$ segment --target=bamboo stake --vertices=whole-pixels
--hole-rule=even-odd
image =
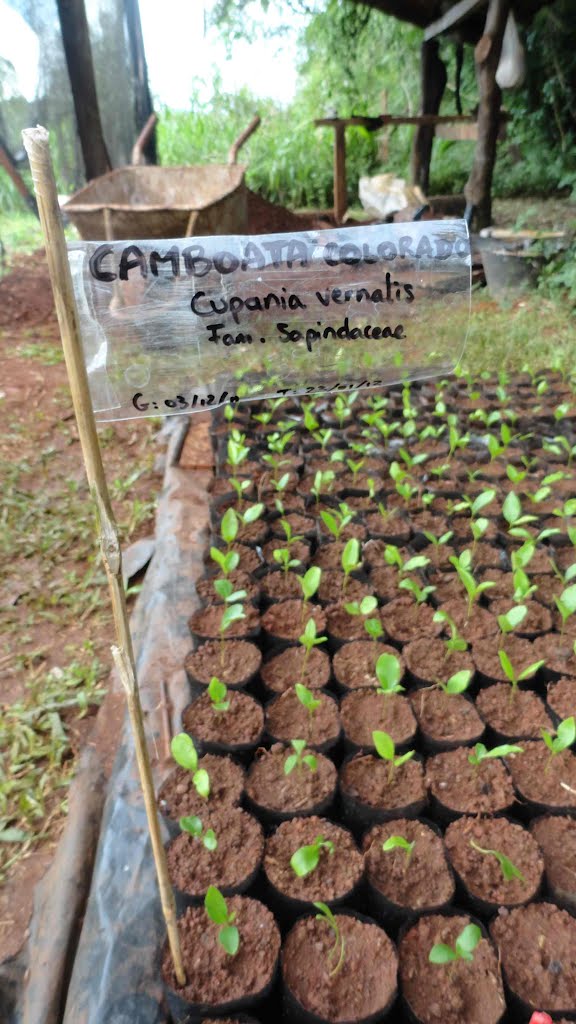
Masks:
[[[122,575],[120,543],[110,501],[91,401],[67,251],[58,202],[47,131],[40,126],[22,131],[23,141],[29,158],[46,248],[46,253],[66,365],[87,477],[98,520],[100,546],[109,584],[117,642],[112,651],[126,695],[135,746],[162,906],[175,973],[179,985],[183,986],[186,982],[177,927],[174,895],[169,879],[165,852],[161,836],[134,661]]]

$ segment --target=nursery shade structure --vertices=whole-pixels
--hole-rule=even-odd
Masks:
[[[447,81],[447,72],[439,53],[438,36],[447,34],[460,45],[469,44],[474,46],[476,70],[479,92],[478,121],[478,137],[473,164],[465,190],[469,212],[475,211],[477,228],[491,224],[491,190],[501,107],[501,90],[496,81],[496,73],[500,59],[504,33],[510,14],[520,23],[529,24],[539,9],[547,5],[551,0],[460,0],[456,3],[447,3],[442,0],[354,0],[424,29],[424,40],[421,47],[421,114],[438,115]],[[412,170],[412,180],[427,192],[434,125],[423,124],[419,127],[414,142]]]

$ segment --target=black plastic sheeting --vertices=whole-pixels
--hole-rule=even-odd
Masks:
[[[131,732],[126,719],[102,821],[89,898],[68,992],[63,1024],[165,1024],[168,1020],[160,979],[160,954],[165,932],[146,817],[137,774]],[[180,421],[175,429],[157,516],[156,550],[136,605],[131,625],[142,704],[151,750],[156,746],[158,756],[155,769],[160,769],[162,752],[161,679],[166,683],[175,722],[189,697],[188,683],[181,667],[192,643],[187,622],[196,602],[194,581],[202,571],[203,532],[208,516],[205,488],[209,478],[208,472],[181,470],[175,465],[190,423]]]
[[[158,959],[165,932],[130,728],[127,719],[108,790],[88,903],[68,989],[63,1024],[164,1024],[169,1019],[163,1002]],[[205,489],[210,475],[203,471],[188,471],[168,464],[157,516],[156,548],[131,622],[147,734],[158,752],[154,769],[161,778],[163,744],[160,679],[165,681],[176,722],[189,696],[182,664],[191,644],[187,620],[196,603],[194,581],[202,571],[203,533],[208,516]],[[189,423],[178,418],[168,463],[176,462]]]

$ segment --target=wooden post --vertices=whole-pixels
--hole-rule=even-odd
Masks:
[[[421,114],[437,115],[447,82],[447,74],[445,65],[439,55],[439,44],[437,38],[423,42],[421,49]],[[411,162],[411,175],[412,183],[420,187],[426,195],[429,190],[430,167],[435,129],[435,124],[419,124],[414,137]]]
[[[500,120],[501,91],[496,81],[496,72],[500,58],[504,32],[510,8],[510,0],[490,0],[484,33],[474,50],[480,96],[478,115],[478,137],[472,169],[464,191],[468,205],[475,208],[475,225],[478,230],[491,224],[491,190]]]
[[[334,147],[334,218],[337,226],[343,222],[347,207],[346,159],[346,155],[345,124],[337,121],[334,125],[335,134]]]
[[[24,144],[29,158],[45,242],[47,259],[72,397],[88,482],[96,510],[100,533],[100,545],[109,585],[118,646],[111,648],[126,692],[135,745],[162,905],[176,977],[181,986],[186,982],[177,927],[174,896],[168,874],[165,851],[162,842],[135,668],[122,576],[121,551],[104,472],[89,389],[66,245],[57,197],[57,193],[46,128],[39,127],[23,131]]]

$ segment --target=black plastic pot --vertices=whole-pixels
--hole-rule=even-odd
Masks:
[[[303,1007],[290,990],[282,977],[282,988],[284,1012],[284,1018],[287,1024],[333,1024],[331,1018],[319,1016]],[[367,1016],[348,1021],[339,1020],[337,1024],[381,1024],[389,1019],[392,1023],[398,1020],[395,1012],[398,996],[397,987],[387,1004],[376,1012]],[[338,913],[353,917],[365,923],[374,925],[383,931],[382,926],[375,921],[354,910],[339,909]],[[395,953],[397,949],[389,938]]]

